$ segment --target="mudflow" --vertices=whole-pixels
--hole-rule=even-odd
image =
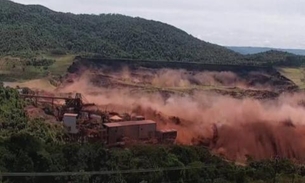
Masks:
[[[305,162],[305,143],[304,139],[305,131],[305,113],[304,108],[300,103],[305,97],[304,93],[293,93],[281,94],[277,97],[260,100],[248,97],[237,98],[221,95],[209,90],[201,89],[195,90],[191,93],[171,92],[164,95],[164,91],[192,87],[199,88],[206,85],[235,87],[240,89],[263,90],[273,90],[274,86],[263,83],[254,84],[248,80],[239,77],[233,72],[203,72],[191,73],[184,70],[173,70],[165,69],[149,71],[142,69],[133,72],[126,67],[118,72],[112,72],[104,70],[85,72],[70,75],[69,82],[64,83],[57,92],[81,92],[88,101],[98,104],[101,110],[109,110],[139,114],[156,121],[159,129],[169,129],[174,128],[178,130],[177,143],[188,145],[204,145],[208,147],[214,152],[232,160],[245,161],[247,156],[257,159],[271,158],[277,156],[288,158],[301,162]]]

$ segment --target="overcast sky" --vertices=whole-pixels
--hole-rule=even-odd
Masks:
[[[41,4],[53,10],[64,12],[96,14],[107,13],[118,13],[126,15],[135,16],[161,21],[175,26],[203,40],[222,45],[247,46],[263,46],[283,48],[301,48],[305,49],[305,10],[305,0],[13,0],[23,4]]]

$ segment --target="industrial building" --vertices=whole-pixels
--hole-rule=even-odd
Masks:
[[[173,143],[175,140],[177,136],[177,130],[173,129],[168,129],[166,130],[160,130],[156,131],[156,137],[159,141],[167,143]]]
[[[117,142],[122,141],[123,138],[128,138],[132,140],[143,140],[148,139],[155,138],[156,128],[156,122],[149,120],[143,120],[141,121],[129,121],[123,122],[105,123],[104,125],[107,129],[108,138],[107,139],[108,144],[112,144]]]
[[[145,116],[132,116],[126,113],[120,114],[116,112],[100,111],[95,104],[84,101],[84,97],[79,93],[76,93],[74,98],[71,95],[63,96],[39,95],[39,93],[36,94],[21,94],[19,95],[25,99],[31,99],[34,106],[44,105],[48,105],[52,107],[53,113],[57,120],[58,121],[62,122],[67,131],[65,138],[68,141],[76,141],[81,143],[92,142],[98,142],[105,143],[111,146],[114,145],[129,141],[141,141],[146,143],[155,142],[156,139],[158,143],[168,142],[174,142],[177,136],[177,130],[157,130],[157,123],[150,120],[145,120]],[[57,102],[59,100],[64,101],[64,104]]]
[[[92,122],[88,123],[90,121],[78,123],[82,120],[77,119],[78,114],[69,113],[65,113],[63,119],[63,123],[66,128],[68,132],[73,138],[79,136],[83,141],[88,142],[95,142],[99,141],[107,144],[112,145],[128,141],[148,141],[154,139],[159,142],[168,143],[174,143],[177,136],[177,131],[173,129],[167,130],[157,130],[157,122],[150,120],[143,120],[131,121],[113,122],[103,123],[95,122],[97,123]]]

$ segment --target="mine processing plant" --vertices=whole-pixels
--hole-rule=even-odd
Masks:
[[[110,145],[123,144],[129,142],[167,143],[174,143],[177,136],[177,132],[175,129],[161,130],[157,130],[157,123],[151,120],[147,120],[142,116],[131,116],[128,114],[121,115],[115,112],[100,111],[96,105],[92,103],[88,103],[84,102],[84,98],[80,93],[76,93],[75,97],[69,96],[51,96],[20,91],[20,96],[33,102],[37,107],[39,103],[49,103],[51,106],[53,111],[52,113],[56,118],[58,122],[63,123],[67,133],[66,138],[67,141],[76,141],[81,143],[90,142],[101,142]],[[56,101],[64,101],[64,103],[59,103]]]

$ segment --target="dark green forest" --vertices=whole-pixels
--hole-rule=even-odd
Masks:
[[[269,66],[292,66],[290,67],[297,66],[303,66],[305,63],[305,56],[295,55],[291,53],[278,51],[272,50],[266,52],[250,55],[245,56],[246,63],[253,62],[258,65]]]
[[[271,51],[260,54],[243,56],[224,47],[202,41],[185,32],[170,25],[159,22],[136,17],[136,18],[115,14],[85,15],[86,14],[77,15],[69,13],[64,13],[56,12],[39,5],[22,5],[6,0],[0,0],[0,55],[4,56],[9,55],[25,57],[33,57],[42,52],[49,52],[55,54],[63,54],[67,53],[93,55],[104,58],[118,58],[151,60],[174,61],[194,62],[218,64],[238,64],[257,65],[298,66],[304,63],[304,57],[294,55],[288,53]]]
[[[183,31],[164,23],[114,14],[88,15],[76,15],[68,13],[63,13],[55,12],[41,6],[27,6],[15,3],[5,0],[0,0],[0,53],[5,54],[30,54],[38,51],[53,50],[63,50],[60,52],[73,52],[78,53],[82,52],[97,53],[105,57],[147,59],[164,60],[172,60],[187,61],[191,60],[198,61],[226,61],[232,61],[239,57],[238,54],[223,47],[204,42],[195,38]]]
[[[50,124],[40,119],[30,119],[24,110],[28,102],[20,100],[17,90],[0,87],[0,170],[0,182],[11,183],[29,182],[33,183],[72,182],[87,183],[107,182],[120,183],[124,182],[128,183],[140,182],[155,183],[166,182],[171,183],[182,182],[180,183],[192,182],[196,183],[203,182],[235,182],[239,183],[248,182],[280,182],[300,182],[304,181],[305,170],[304,166],[296,165],[289,161],[284,159],[274,159],[262,161],[254,161],[249,157],[248,166],[240,166],[232,163],[212,154],[205,147],[195,146],[183,146],[173,145],[167,146],[159,145],[155,146],[151,145],[139,145],[127,148],[116,148],[108,149],[102,144],[96,143],[84,144],[63,142],[63,129],[60,124]],[[80,175],[72,175],[71,173],[61,176],[49,176],[37,177],[17,176],[18,177],[5,176],[6,172],[17,172],[21,173],[42,172],[51,172],[55,173],[70,172],[78,172]],[[103,172],[105,171],[110,172],[102,175],[80,174],[83,172]]]

